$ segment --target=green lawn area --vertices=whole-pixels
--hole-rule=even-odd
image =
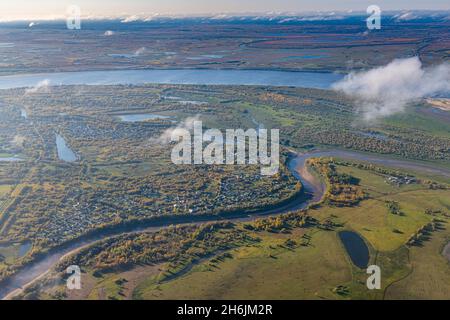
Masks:
[[[12,186],[10,185],[0,185],[0,197],[7,195],[11,192],[12,188]]]
[[[313,210],[311,214],[323,219],[330,216],[336,216],[346,227],[354,230],[364,236],[377,251],[389,251],[396,250],[405,243],[409,236],[422,226],[431,221],[433,217],[424,214],[426,208],[430,208],[434,210],[441,209],[450,211],[450,194],[448,190],[430,190],[425,186],[417,184],[398,186],[387,184],[382,176],[376,173],[351,167],[339,167],[340,172],[350,174],[359,178],[364,191],[369,194],[370,198],[362,202],[359,206],[339,208],[333,207],[323,207],[317,210]],[[389,213],[384,201],[397,201],[404,215],[400,216]],[[402,233],[394,232],[396,230]]]
[[[186,275],[175,280],[157,285],[144,282],[135,290],[135,297],[143,299],[257,299],[263,297],[267,299],[295,299],[300,298],[309,299],[332,298],[333,294],[331,290],[340,283],[351,280],[351,270],[345,259],[343,250],[337,241],[333,232],[319,232],[314,235],[314,245],[309,247],[300,247],[292,249],[277,247],[290,237],[295,241],[296,237],[292,235],[277,236],[266,234],[262,236],[263,240],[258,246],[239,248],[231,252],[233,257],[215,265],[209,261],[199,265]]]
[[[427,299],[431,298],[448,299],[450,290],[450,264],[441,253],[444,246],[450,239],[449,218],[443,214],[450,214],[450,194],[448,190],[432,190],[422,184],[412,184],[399,187],[386,183],[384,177],[378,173],[349,166],[337,166],[337,172],[350,174],[360,179],[360,184],[369,197],[357,206],[340,208],[323,205],[316,209],[309,209],[309,215],[323,222],[329,218],[339,226],[328,231],[316,227],[295,228],[285,233],[272,233],[264,231],[250,231],[243,228],[245,224],[238,224],[234,227],[260,241],[246,243],[228,251],[228,257],[221,252],[193,263],[187,260],[180,264],[141,265],[125,271],[106,273],[97,278],[89,271],[86,279],[87,283],[82,294],[74,298],[105,299],[319,299]],[[368,290],[366,286],[367,273],[353,264],[338,236],[340,230],[352,230],[361,235],[368,246],[370,254],[369,264],[377,264],[381,269],[381,290]],[[434,217],[443,223],[417,246],[408,247],[404,244],[417,230],[430,222]],[[384,204],[386,200],[398,202],[402,215],[393,215]],[[427,208],[441,211],[435,216],[424,213]],[[287,240],[294,241],[294,246],[287,245]]]
[[[365,238],[371,252],[371,262],[380,266],[382,271],[382,291],[369,291],[364,284],[368,276],[364,270],[359,269],[352,264],[338,238],[336,231],[321,231],[316,229],[296,230],[291,234],[255,233],[263,240],[256,246],[242,247],[231,251],[232,257],[219,263],[203,262],[197,265],[188,273],[166,282],[158,283],[154,276],[141,283],[134,291],[134,297],[141,299],[350,299],[415,298],[449,297],[450,287],[449,277],[450,267],[440,252],[450,236],[448,228],[433,232],[430,240],[424,242],[424,246],[408,248],[404,244],[416,230],[431,221],[433,217],[424,213],[426,208],[438,209],[450,211],[450,195],[448,190],[430,190],[425,186],[417,184],[399,187],[387,184],[382,176],[376,173],[349,167],[339,167],[338,171],[351,174],[361,179],[360,184],[371,197],[356,207],[347,208],[323,207],[310,211],[310,215],[322,220],[330,217],[343,224],[343,228],[356,231]],[[289,238],[300,243],[301,232],[307,232],[311,237],[311,245],[306,247],[300,246],[293,249],[279,247]],[[399,216],[389,213],[384,200],[398,201],[404,216]],[[338,285],[345,289],[343,293],[335,289]]]
[[[22,250],[24,252],[21,252],[21,249],[22,244],[20,243],[15,243],[13,244],[4,244],[0,245],[0,266],[2,263],[12,263],[16,261],[17,259],[21,257],[21,254],[24,255],[28,252],[31,247],[26,250],[27,249]]]
[[[409,274],[406,278],[391,285],[386,292],[386,299],[441,299],[448,300],[450,297],[450,262],[441,254],[443,249],[444,244],[450,241],[450,236],[449,223],[447,222],[444,230],[434,233],[429,241],[425,242],[422,247],[414,247],[410,249],[411,270]]]
[[[13,154],[5,153],[1,153],[0,151],[0,158],[7,158],[15,156]]]
[[[448,123],[444,120],[439,119],[439,117],[433,117],[429,115],[421,113],[419,110],[420,107],[418,107],[413,110],[395,115],[388,118],[383,121],[386,124],[403,128],[411,128],[430,133],[431,134],[443,137],[450,137],[450,128]]]

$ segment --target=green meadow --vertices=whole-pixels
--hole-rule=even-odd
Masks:
[[[310,215],[321,220],[332,219],[343,226],[332,231],[294,229],[290,234],[256,233],[262,240],[260,244],[236,249],[231,252],[232,257],[217,264],[206,261],[197,265],[188,273],[170,281],[157,282],[153,277],[139,284],[134,292],[134,297],[144,299],[335,299],[429,298],[444,299],[448,298],[450,265],[441,253],[444,245],[450,237],[450,230],[448,226],[448,217],[439,217],[442,221],[441,228],[433,232],[420,246],[408,247],[404,245],[409,236],[422,226],[430,222],[434,218],[424,213],[427,208],[449,212],[450,208],[449,190],[429,190],[418,184],[397,187],[386,183],[383,177],[372,172],[351,167],[339,167],[340,172],[350,174],[361,179],[360,184],[369,195],[369,199],[362,201],[358,207],[340,208],[325,206],[310,210]],[[365,283],[368,276],[365,271],[353,265],[337,236],[337,230],[352,230],[360,234],[368,244],[371,255],[371,262],[380,266],[382,271],[382,290],[369,291]],[[311,237],[310,245],[293,248],[285,248],[283,244],[288,238],[299,242],[305,232]],[[385,205],[385,200],[396,200],[400,205],[403,215],[399,216],[389,213]]]
[[[422,182],[399,186],[388,183],[385,174],[352,166],[337,165],[337,171],[341,174],[347,174],[359,179],[359,185],[368,196],[356,206],[346,207],[336,207],[324,204],[308,210],[308,214],[319,222],[332,221],[335,227],[328,230],[316,226],[305,228],[294,228],[280,232],[248,230],[242,222],[232,228],[259,241],[245,243],[226,251],[226,255],[221,251],[202,259],[187,259],[180,264],[166,263],[139,266],[131,269],[97,274],[94,269],[86,270],[84,278],[88,285],[76,297],[92,299],[447,299],[450,286],[448,279],[450,264],[442,254],[443,248],[450,238],[450,199],[448,189],[434,190]],[[350,230],[359,234],[367,244],[370,254],[370,263],[381,267],[381,290],[369,290],[366,285],[367,273],[353,264],[338,236],[338,231]],[[406,245],[410,237],[419,229],[434,221],[439,221],[436,228],[430,232],[416,245]],[[399,205],[401,215],[392,214],[386,206],[386,201],[396,201]],[[43,298],[55,297],[55,291],[62,290],[61,286],[48,288],[40,293]],[[71,292],[67,292],[68,298],[76,298]]]

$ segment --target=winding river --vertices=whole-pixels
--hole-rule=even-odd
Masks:
[[[429,165],[405,160],[387,158],[383,156],[340,150],[328,150],[326,151],[316,151],[300,154],[295,154],[288,160],[288,167],[295,177],[301,181],[304,187],[304,193],[295,198],[288,203],[274,209],[252,212],[239,212],[227,215],[180,217],[165,217],[158,220],[111,229],[70,242],[63,246],[54,248],[50,253],[36,260],[23,268],[1,285],[0,290],[0,298],[9,298],[13,296],[23,288],[42,277],[63,258],[95,242],[111,236],[127,233],[133,233],[145,231],[153,232],[173,224],[197,224],[225,220],[240,222],[251,221],[260,217],[284,213],[305,208],[310,204],[320,201],[325,191],[325,186],[321,181],[308,171],[306,160],[313,157],[332,156],[351,160],[366,161],[377,164],[414,170],[424,170],[431,173],[444,175],[450,178],[450,170]]]
[[[51,252],[24,267],[0,286],[0,298],[9,298],[14,295],[24,287],[42,277],[63,258],[99,240],[112,236],[127,233],[133,233],[145,231],[152,232],[156,231],[173,224],[197,224],[225,220],[240,222],[251,221],[262,216],[267,216],[284,213],[305,208],[311,203],[319,201],[323,195],[326,187],[313,175],[309,173],[306,167],[306,160],[309,156],[306,154],[296,154],[291,157],[288,162],[288,167],[296,178],[300,180],[304,186],[304,192],[289,202],[277,208],[266,210],[251,212],[239,212],[227,215],[180,217],[166,217],[156,221],[147,222],[137,225],[136,224],[109,230],[73,241],[63,246],[54,248]]]

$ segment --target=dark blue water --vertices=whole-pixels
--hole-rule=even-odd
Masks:
[[[368,247],[364,241],[357,233],[349,231],[342,231],[338,233],[339,237],[342,242],[354,265],[362,269],[367,268],[369,261],[370,257]]]

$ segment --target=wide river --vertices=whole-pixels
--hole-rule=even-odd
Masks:
[[[291,71],[253,70],[241,70],[181,69],[163,70],[144,69],[140,70],[118,70],[96,71],[84,71],[53,73],[25,74],[5,76],[0,76],[0,89],[5,89],[40,86],[45,85],[107,85],[132,84],[136,85],[152,83],[155,84],[184,84],[207,85],[250,85],[273,86],[285,86],[326,89],[330,87],[333,83],[343,78],[343,74],[331,73],[299,72]]]

